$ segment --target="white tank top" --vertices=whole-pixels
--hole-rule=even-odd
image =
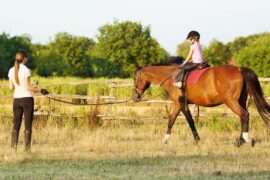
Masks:
[[[26,90],[25,78],[27,78],[31,76],[31,72],[30,71],[24,64],[20,64],[19,67],[18,75],[19,79],[20,85],[17,84],[15,80],[14,69],[14,67],[12,67],[9,71],[8,76],[11,81],[12,81],[15,88],[14,95],[13,97],[16,98],[33,97],[32,92]]]

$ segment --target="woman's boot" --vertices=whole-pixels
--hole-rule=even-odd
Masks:
[[[26,152],[30,152],[31,140],[31,131],[27,130],[25,132],[25,150]]]
[[[19,134],[19,131],[15,130],[13,130],[11,136],[11,148],[15,150],[16,151],[17,151],[17,147]]]

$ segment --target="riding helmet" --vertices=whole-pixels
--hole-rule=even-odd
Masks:
[[[188,35],[186,39],[197,37],[200,38],[200,36],[199,32],[195,31],[190,31],[188,34]]]

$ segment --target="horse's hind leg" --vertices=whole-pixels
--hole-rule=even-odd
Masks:
[[[253,146],[255,145],[255,141],[254,139],[250,139],[249,136],[249,114],[248,112],[246,102],[247,104],[247,99],[248,95],[246,89],[243,89],[241,95],[239,99],[239,103],[241,107],[245,110],[245,115],[241,117],[241,131],[240,138],[238,138],[244,140],[244,142],[250,142],[251,140],[251,145]]]
[[[240,117],[241,121],[241,128],[239,142],[240,142],[239,146],[240,145],[243,143],[248,142],[250,141],[248,136],[249,126],[249,113],[246,108],[246,97],[242,97],[242,94],[241,97],[239,100],[239,102],[237,101],[231,100],[224,103],[236,114]]]
[[[245,114],[246,112],[245,116],[242,116],[241,119],[241,128],[242,126],[241,131],[242,131],[240,136],[241,138],[241,134],[245,140],[245,141],[249,141],[248,135],[249,127],[249,114],[247,110],[246,104],[247,100],[247,92],[244,88],[241,93],[241,95],[239,99],[239,103],[242,108],[246,111]]]
[[[163,142],[165,144],[167,144],[171,134],[171,131],[176,119],[179,114],[181,108],[180,104],[176,103],[177,104],[174,104],[169,115],[168,126],[167,131],[164,137]]]
[[[185,116],[190,128],[191,128],[194,139],[196,141],[200,140],[200,138],[195,126],[194,121],[190,112],[189,109],[183,108],[182,113],[183,111],[184,116]]]

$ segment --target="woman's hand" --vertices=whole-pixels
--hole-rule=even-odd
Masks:
[[[41,89],[41,91],[40,91],[42,95],[48,95],[49,93],[50,92],[45,89]]]
[[[26,90],[33,92],[37,92],[35,93],[41,92],[41,89],[37,87],[33,87],[30,83],[30,77],[26,78],[25,77],[25,82],[26,88],[25,86]]]

